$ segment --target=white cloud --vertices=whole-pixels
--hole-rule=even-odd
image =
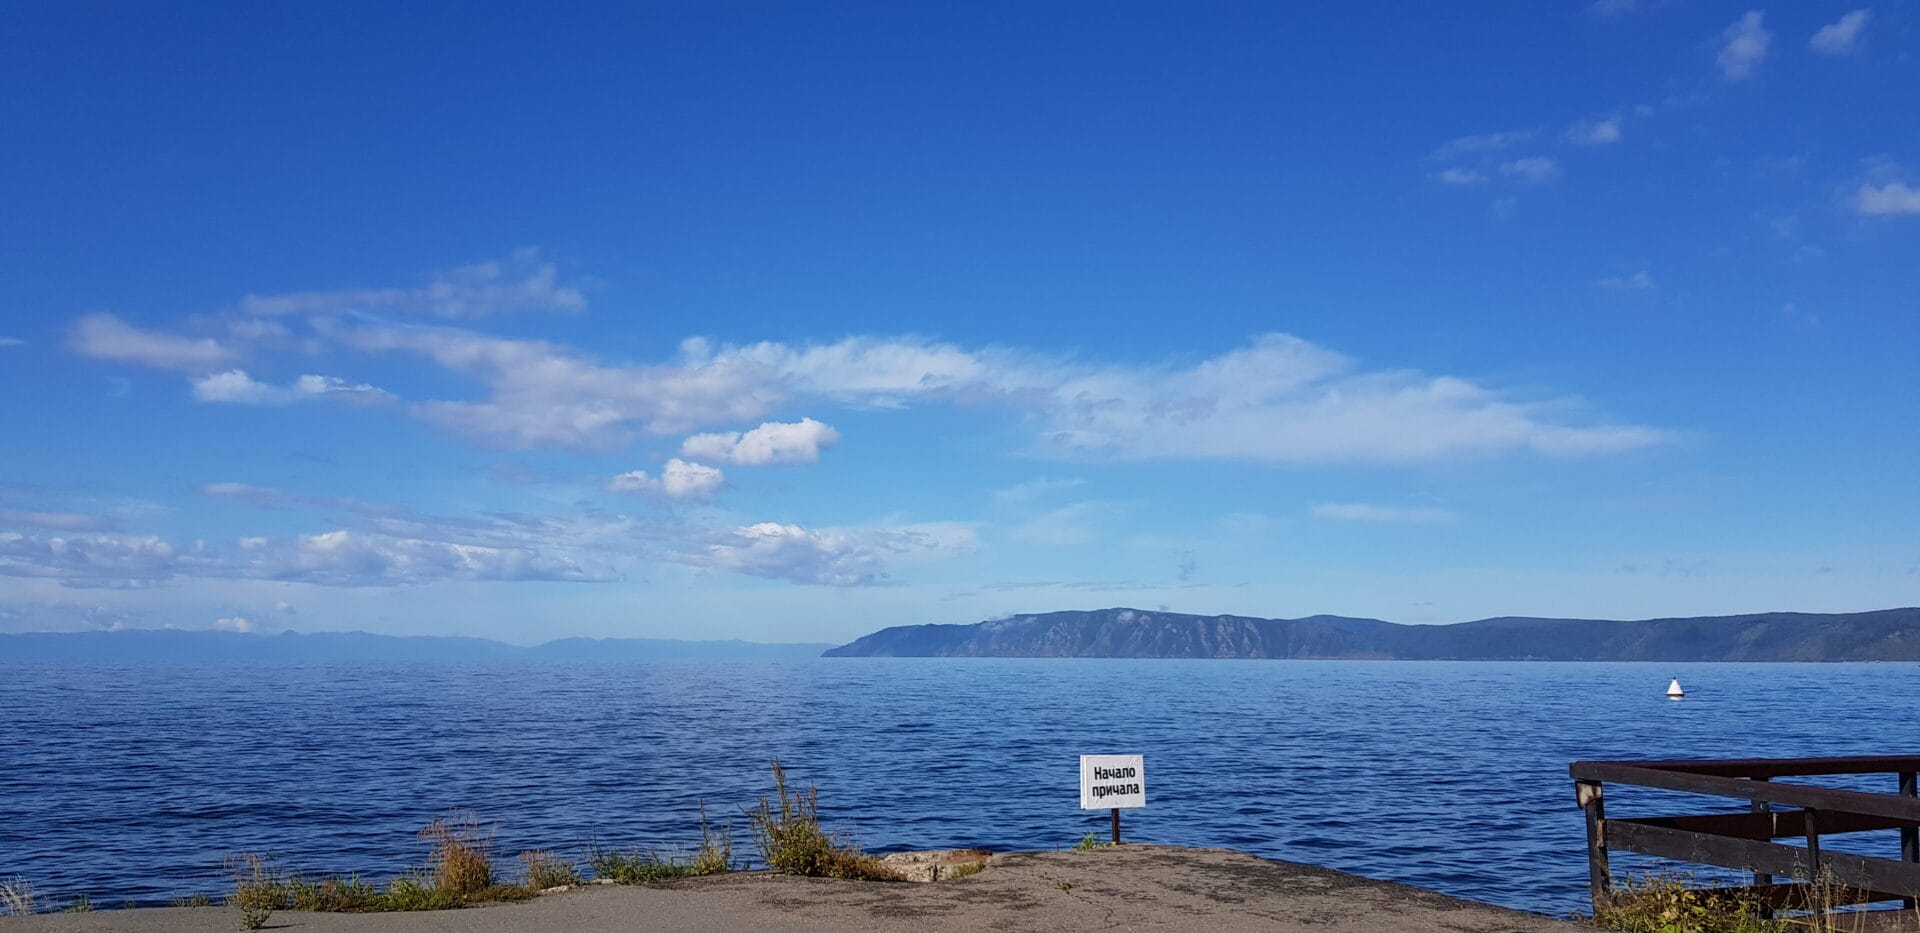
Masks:
[[[1446,142],[1429,154],[1428,159],[1436,161],[1449,161],[1468,156],[1477,156],[1505,150],[1533,139],[1536,135],[1535,130],[1516,130],[1510,131],[1462,136]]]
[[[995,502],[1004,506],[1021,505],[1044,497],[1052,493],[1084,485],[1086,480],[1079,478],[1054,479],[1042,477],[1037,479],[993,491],[992,495]]]
[[[1848,12],[1835,22],[1822,27],[1812,37],[1809,44],[1812,51],[1827,55],[1843,55],[1855,53],[1860,49],[1860,38],[1870,19],[1870,10],[1864,8]]]
[[[777,374],[732,361],[693,360],[657,365],[607,366],[589,360],[564,347],[543,342],[497,338],[454,329],[379,325],[354,327],[316,321],[320,334],[362,352],[402,351],[423,354],[444,367],[482,382],[491,394],[483,401],[433,401],[410,406],[416,417],[490,445],[517,448],[542,447],[607,448],[632,439],[637,430],[657,434],[684,433],[710,424],[756,420],[783,397]]]
[[[292,384],[282,387],[256,381],[245,370],[236,369],[207,375],[192,379],[193,393],[198,400],[208,402],[259,405],[282,405],[315,400],[332,400],[364,405],[390,403],[396,399],[391,393],[368,384],[352,384],[335,377],[308,374],[298,377]]]
[[[948,523],[903,526],[889,529],[808,529],[797,525],[768,522],[744,526],[714,535],[703,547],[688,548],[672,558],[691,565],[792,582],[841,587],[875,585],[886,581],[885,562],[890,558],[924,556],[970,550],[974,544],[970,527]]]
[[[1630,291],[1648,291],[1656,289],[1658,285],[1648,272],[1641,270],[1625,276],[1614,276],[1600,279],[1595,282],[1597,286],[1608,289]]]
[[[300,581],[333,586],[409,585],[442,580],[518,581],[533,580],[584,581],[603,579],[570,561],[526,547],[497,547],[382,535],[342,530],[278,540],[256,538],[243,540],[239,561],[230,568],[231,575],[259,579]]]
[[[1502,163],[1499,167],[1500,173],[1528,184],[1542,184],[1553,180],[1560,175],[1561,170],[1557,161],[1550,157],[1535,156],[1521,158]]]
[[[646,471],[637,470],[615,476],[607,485],[610,491],[655,494],[677,499],[707,499],[725,483],[724,473],[717,468],[674,458],[668,460],[659,477],[650,476]]]
[[[1359,503],[1327,503],[1314,506],[1310,511],[1313,517],[1332,520],[1372,523],[1445,523],[1457,520],[1458,516],[1447,510],[1428,507],[1398,507]]]
[[[239,499],[260,508],[282,508],[296,501],[279,490],[275,489],[234,482],[221,482],[201,486],[202,495],[214,497]]]
[[[608,572],[588,569],[561,552],[591,539],[565,528],[498,517],[489,523],[446,521],[413,524],[436,539],[347,529],[287,538],[247,537],[225,552],[198,542],[184,548],[157,536],[109,534],[42,537],[0,532],[0,575],[56,580],[65,586],[122,588],[151,585],[177,578],[274,580],[333,586],[408,586],[447,580],[536,580],[585,582],[610,579]],[[482,544],[458,539],[463,537],[493,539],[495,543]]]
[[[856,337],[825,345],[756,344],[715,350],[691,341],[677,361],[653,365],[607,366],[588,361],[563,347],[437,328],[323,325],[330,338],[356,349],[417,351],[489,388],[485,401],[427,402],[410,408],[417,417],[494,445],[604,448],[643,433],[683,433],[689,426],[753,420],[769,408],[801,398],[894,409],[918,402],[962,403],[1014,412],[1033,431],[1033,453],[1069,458],[1166,459],[1240,459],[1289,463],[1400,462],[1524,451],[1562,455],[1598,454],[1661,443],[1665,434],[1642,426],[1580,424],[1578,404],[1522,401],[1459,378],[1392,370],[1365,370],[1345,356],[1283,334],[1262,335],[1252,345],[1182,368],[1146,363],[1091,363],[1003,348],[976,350],[912,338]]]
[[[255,629],[254,624],[245,617],[235,616],[216,619],[213,624],[214,630],[239,633],[252,633]]]
[[[1058,547],[1078,546],[1092,542],[1097,538],[1099,525],[1124,511],[1122,504],[1111,502],[1090,501],[1075,503],[1041,513],[1010,529],[1008,533],[1013,540],[1031,544]]]
[[[585,295],[577,288],[559,284],[555,265],[541,261],[537,249],[523,249],[504,260],[459,267],[433,277],[427,284],[413,288],[370,288],[245,296],[240,307],[255,315],[328,315],[355,311],[426,315],[450,319],[470,319],[523,311],[579,312],[586,307]]]
[[[83,585],[114,584],[136,584],[164,579],[172,574],[182,555],[168,542],[158,537],[110,534],[44,538],[7,532],[0,534],[0,575],[51,578]]]
[[[0,336],[0,348],[8,348],[22,346],[27,342],[18,338]]]
[[[1768,53],[1772,35],[1762,24],[1763,14],[1759,11],[1750,11],[1723,32],[1722,37],[1724,43],[1716,59],[1717,64],[1727,81],[1741,81],[1750,78]]]
[[[818,463],[821,450],[836,446],[841,435],[830,426],[809,417],[793,423],[767,422],[745,433],[733,432],[699,434],[688,438],[682,444],[681,453],[687,457],[743,465]]]
[[[1644,447],[1666,441],[1664,433],[1640,426],[1568,424],[1554,414],[1572,415],[1577,407],[1562,403],[1530,403],[1508,398],[1463,379],[1398,371],[1361,371],[1353,360],[1292,337],[1274,334],[1188,370],[1145,372],[1135,369],[1082,371],[1055,388],[1036,413],[1042,453],[1129,460],[1232,459],[1288,463],[1412,462],[1520,451],[1559,456],[1590,455]]]
[[[191,338],[138,329],[110,314],[93,314],[81,318],[69,329],[68,344],[74,351],[93,358],[133,363],[157,368],[194,372],[210,371],[228,362],[234,355],[232,351],[211,338]]]
[[[112,530],[119,522],[106,516],[83,513],[36,511],[0,511],[0,526],[29,527],[47,530],[76,532]]]
[[[1433,176],[1438,180],[1446,184],[1458,187],[1469,187],[1483,185],[1490,180],[1484,172],[1474,169],[1459,167],[1449,167],[1438,172]]]
[[[1618,116],[1599,120],[1586,121],[1575,124],[1568,129],[1565,136],[1569,141],[1579,145],[1594,146],[1618,143],[1622,137],[1621,120]]]
[[[1878,187],[1863,185],[1858,191],[1855,206],[1860,213],[1871,215],[1897,215],[1920,214],[1920,187],[1910,187],[1902,183],[1890,182]]]

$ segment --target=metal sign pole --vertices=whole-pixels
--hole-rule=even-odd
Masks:
[[[1120,809],[1116,807],[1111,810],[1112,844],[1118,846],[1121,842],[1121,828]]]

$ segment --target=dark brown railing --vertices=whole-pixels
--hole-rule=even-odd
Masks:
[[[1753,872],[1753,885],[1719,889],[1747,894],[1779,908],[1900,900],[1912,908],[1920,897],[1920,798],[1916,798],[1916,773],[1920,773],[1920,756],[1863,756],[1857,757],[1731,760],[1580,761],[1569,767],[1586,819],[1592,895],[1596,910],[1611,896],[1610,850]],[[1604,786],[1607,782],[1747,800],[1752,812],[1628,818],[1606,817]],[[1838,834],[1898,830],[1901,858],[1891,859],[1822,849],[1821,838]],[[1773,779],[1823,775],[1861,775],[1894,774],[1896,793],[1883,793],[1812,786]],[[1803,838],[1803,846],[1782,845],[1774,839]],[[1817,902],[1812,889],[1817,880],[1823,889]],[[1776,884],[1776,876],[1794,880]]]

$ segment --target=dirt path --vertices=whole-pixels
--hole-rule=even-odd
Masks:
[[[1270,861],[1226,850],[1129,845],[1095,850],[1002,855],[976,876],[932,884],[846,882],[749,873],[686,880],[658,887],[592,886],[523,903],[430,913],[384,914],[275,913],[267,928],[305,933],[506,933],[510,931],[576,931],[580,933],[768,931],[1101,931],[1312,931],[1316,933],[1571,933],[1584,927],[1313,867]],[[150,909],[39,916],[0,922],[0,933],[39,931],[166,933],[240,930],[239,915],[228,907]]]

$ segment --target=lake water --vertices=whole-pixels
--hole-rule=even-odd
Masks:
[[[697,838],[698,803],[739,831],[738,853],[751,853],[739,809],[769,791],[769,759],[820,787],[823,813],[871,851],[979,845],[996,851],[1054,849],[1107,829],[1107,814],[1076,809],[1079,753],[1144,753],[1149,807],[1124,816],[1128,840],[1234,848],[1558,915],[1585,903],[1584,829],[1565,768],[1575,758],[1784,756],[1915,752],[1920,665],[1599,664],[1402,662],[825,659],[795,662],[217,667],[0,667],[0,879],[21,876],[55,898],[86,892],[103,905],[230,890],[222,858],[243,849],[275,853],[285,867],[392,877],[423,861],[417,828],[452,808],[470,808],[498,828],[498,853],[541,847],[582,854],[589,844],[684,849]],[[1673,799],[1621,787],[1608,798],[1612,815],[1670,809]],[[1661,696],[1674,675],[1691,691],[1681,703]]]

